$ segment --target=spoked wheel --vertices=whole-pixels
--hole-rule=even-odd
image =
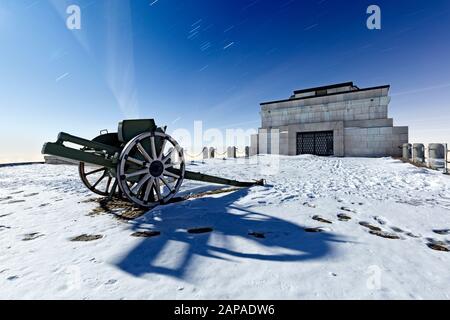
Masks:
[[[81,179],[83,183],[88,189],[97,194],[103,196],[119,196],[119,190],[118,184],[114,175],[109,168],[101,167],[95,167],[87,166],[82,161],[79,165],[79,174]]]
[[[120,156],[117,170],[118,184],[122,192],[129,200],[138,205],[144,207],[152,207],[156,205],[165,203],[173,197],[178,191],[183,181],[185,170],[185,164],[183,151],[176,141],[168,135],[162,132],[148,132],[137,136],[127,143]]]

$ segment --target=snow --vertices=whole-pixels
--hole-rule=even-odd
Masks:
[[[97,198],[80,183],[76,166],[35,165],[0,168],[0,299],[450,299],[450,252],[431,250],[426,244],[437,243],[449,248],[450,235],[444,231],[450,228],[450,177],[439,172],[417,167],[392,159],[342,158],[260,156],[249,159],[223,160],[216,159],[188,164],[188,170],[243,180],[267,178],[267,185],[220,194],[216,194],[159,207],[132,221],[123,221],[110,214],[89,214],[100,205],[88,199]],[[217,189],[219,186],[185,180],[182,189],[183,194]],[[401,239],[387,239],[371,233],[360,221],[394,235]],[[100,239],[87,242],[74,242],[69,240],[82,234],[101,235]],[[148,238],[131,237],[132,232],[158,230],[161,235]],[[190,234],[186,230],[197,227],[211,227],[214,231],[201,234]],[[348,222],[337,219],[340,212],[352,218]],[[322,227],[322,232],[305,232],[305,228]],[[313,220],[314,215],[329,221],[333,224]],[[444,230],[440,235],[432,230]]]

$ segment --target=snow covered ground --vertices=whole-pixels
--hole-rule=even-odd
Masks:
[[[286,157],[262,156],[246,160],[209,160],[204,164],[197,162],[188,166],[189,170],[244,180],[266,178],[269,185],[193,199],[157,208],[134,221],[124,221],[98,210],[99,203],[87,200],[97,197],[84,188],[78,177],[76,166],[35,165],[0,168],[0,299],[9,299],[242,299],[450,299],[450,253],[428,247],[450,248],[450,176],[390,159],[323,158],[311,156]],[[186,181],[182,184],[184,193],[212,190],[218,186]],[[130,236],[135,231],[159,230],[161,235],[147,238]],[[70,239],[84,234],[97,235],[99,239],[76,243]],[[198,234],[187,233],[188,228],[209,227],[214,231]],[[307,232],[311,227],[323,232]]]

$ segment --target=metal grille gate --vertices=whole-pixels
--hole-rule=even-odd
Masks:
[[[309,154],[323,156],[330,156],[334,154],[333,143],[333,131],[325,131],[321,132],[311,132],[297,133],[297,154]]]

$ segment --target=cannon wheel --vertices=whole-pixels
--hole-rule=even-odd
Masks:
[[[110,169],[103,167],[94,167],[90,168],[85,165],[82,161],[79,165],[79,174],[81,179],[83,183],[88,189],[97,194],[103,196],[120,196],[118,193],[119,189],[118,184],[114,175],[110,171]],[[90,182],[89,178],[90,176],[94,177]],[[101,182],[106,181],[106,185]]]
[[[141,134],[129,141],[120,155],[117,170],[117,178],[118,184],[123,194],[131,201],[139,206],[148,208],[159,204],[163,204],[170,200],[178,191],[184,178],[185,168],[185,164],[183,150],[173,138],[163,132],[154,131]]]
[[[80,161],[79,168],[79,174],[81,179],[83,183],[88,189],[97,194],[103,196],[112,196],[121,197],[120,190],[117,183],[115,175],[111,169],[103,167],[94,167],[90,168],[84,163]],[[120,147],[121,143],[118,139],[117,133],[105,133],[107,134],[102,134],[93,139],[94,142],[98,142],[109,145]]]

